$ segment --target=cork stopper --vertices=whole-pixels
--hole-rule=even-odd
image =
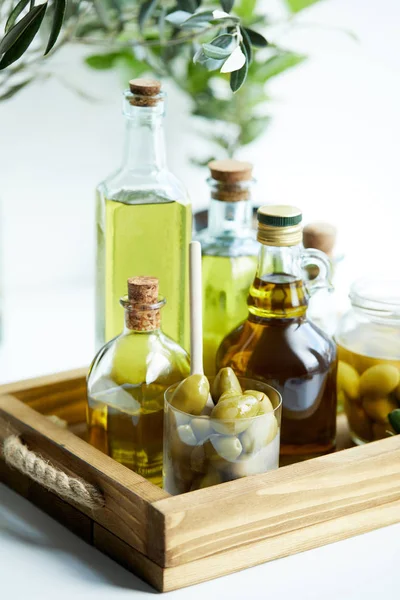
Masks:
[[[148,107],[155,106],[162,98],[160,97],[161,87],[161,82],[154,79],[138,78],[136,79],[130,80],[129,84],[130,90],[134,97],[130,98],[130,104],[137,106]]]
[[[303,232],[303,244],[305,248],[314,248],[324,252],[328,257],[332,257],[334,246],[336,241],[337,231],[336,227],[328,223],[322,222],[313,222],[304,227]]]
[[[160,327],[160,308],[152,308],[151,305],[157,305],[159,302],[158,298],[159,282],[156,277],[141,276],[128,279],[128,303],[125,305],[126,309],[126,324],[128,328],[141,331],[151,331]]]
[[[252,180],[252,171],[253,167],[251,163],[230,159],[225,160],[218,160],[212,161],[208,164],[212,179],[211,183],[212,187],[212,198],[222,201],[229,202],[234,202],[242,200],[248,200],[250,197],[250,184]]]
[[[243,181],[251,181],[253,165],[251,163],[230,159],[218,160],[211,161],[208,165],[213,179],[231,184]]]

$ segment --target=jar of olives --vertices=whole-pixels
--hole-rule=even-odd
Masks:
[[[339,359],[337,387],[338,392],[338,405],[342,404],[348,419],[351,436],[354,442],[358,444],[383,438],[391,434],[392,430],[388,420],[388,414],[393,410],[400,407],[400,281],[377,277],[358,280],[351,287],[350,297],[352,308],[341,320],[335,337],[337,342]]]
[[[214,405],[209,414],[199,414],[205,403],[200,402],[199,411],[195,399],[198,392],[195,378],[199,377],[199,385],[203,387],[200,376],[192,376],[180,383],[190,383],[193,388],[192,393],[186,389],[181,401],[187,410],[181,410],[176,407],[181,403],[175,401],[179,384],[172,385],[165,393],[164,430],[164,489],[174,495],[207,487],[246,476],[261,473],[278,468],[279,458],[281,410],[281,396],[274,388],[262,382],[246,378],[239,378],[235,387],[225,391],[223,387],[219,389],[217,378],[210,378],[211,392]]]

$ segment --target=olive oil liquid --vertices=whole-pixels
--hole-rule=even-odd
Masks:
[[[99,347],[120,333],[121,329],[121,311],[118,299],[125,293],[126,282],[129,277],[145,275],[150,275],[159,279],[160,293],[167,298],[167,304],[163,312],[163,329],[167,335],[187,349],[189,344],[188,279],[188,247],[191,237],[191,207],[178,202],[131,192],[122,191],[112,199],[105,198],[99,192],[97,210],[97,245],[98,249],[97,266],[97,342]]]
[[[173,342],[161,333],[135,332],[120,337],[106,345],[96,358],[89,373],[87,419],[90,443],[122,464],[136,472],[158,486],[162,486],[163,440],[164,394],[169,386],[182,380],[189,374],[189,362],[187,354]],[[109,371],[90,386],[91,375],[102,361],[111,364]],[[107,355],[110,351],[109,362]]]
[[[234,257],[203,255],[202,262],[203,286],[203,339],[204,367],[206,375],[215,375],[216,359],[217,350],[222,340],[229,332],[246,318],[248,313],[247,304],[248,291],[254,278],[257,264],[257,256],[242,256]]]
[[[217,368],[231,366],[238,375],[262,380],[272,385],[282,394],[283,401],[281,437],[281,465],[317,456],[334,450],[336,431],[336,374],[337,368],[335,344],[305,316],[308,301],[303,282],[286,273],[273,273],[260,279],[256,278],[250,289],[248,301],[249,316],[246,321],[224,339],[217,354]]]

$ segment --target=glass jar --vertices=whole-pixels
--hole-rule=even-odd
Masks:
[[[351,436],[354,442],[358,444],[387,437],[392,431],[388,419],[388,414],[400,406],[400,280],[372,277],[358,280],[351,286],[350,297],[352,308],[340,321],[335,337],[338,347],[339,362],[337,387],[338,393],[338,403],[343,404],[348,419]]]
[[[281,396],[274,388],[262,382],[246,378],[238,378],[243,390],[257,390],[266,394],[271,402],[273,410],[257,416],[243,419],[218,419],[207,416],[194,416],[178,409],[171,405],[170,400],[177,384],[173,385],[165,392],[164,419],[164,449],[163,486],[168,493],[174,495],[207,487],[246,476],[266,472],[279,467],[279,460],[281,409]],[[211,384],[214,378],[210,378]]]

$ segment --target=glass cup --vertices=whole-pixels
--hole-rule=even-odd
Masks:
[[[177,384],[170,386],[165,393],[163,475],[163,487],[168,493],[175,495],[207,487],[246,476],[265,472],[278,468],[279,461],[281,411],[282,398],[278,391],[269,385],[260,381],[247,378],[238,377],[243,390],[257,390],[266,394],[272,403],[273,410],[254,417],[238,419],[214,419],[208,416],[195,416],[176,409],[169,403]]]

